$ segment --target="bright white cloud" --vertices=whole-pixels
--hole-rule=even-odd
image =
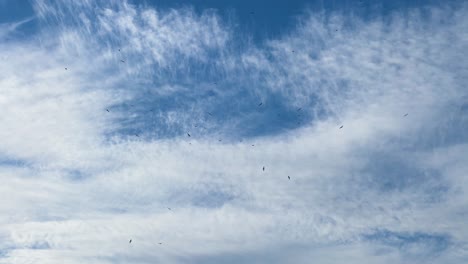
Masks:
[[[37,38],[0,44],[0,58],[7,58],[8,64],[0,64],[0,153],[0,191],[4,201],[0,206],[0,263],[171,263],[285,263],[306,263],[312,258],[324,263],[361,262],[390,263],[424,263],[430,258],[439,263],[459,263],[468,258],[466,218],[466,166],[464,158],[468,152],[466,132],[466,61],[468,38],[467,6],[457,9],[431,9],[429,18],[414,11],[405,17],[395,15],[387,23],[337,16],[327,20],[313,13],[303,14],[295,30],[288,35],[240,50],[232,48],[238,43],[229,25],[224,25],[214,12],[197,13],[188,9],[163,11],[112,1],[104,5],[86,1],[53,2],[37,1],[34,7],[43,24]],[[261,134],[238,142],[235,135],[251,120],[282,122],[259,117],[275,100],[281,100],[288,110],[311,116],[300,127],[275,135]],[[119,132],[131,128],[137,118],[146,124],[155,122],[155,126],[144,126],[139,137]],[[260,110],[246,111],[248,100],[265,102]],[[167,126],[164,139],[152,136],[148,128],[160,129]],[[187,131],[197,131],[189,138],[172,131],[171,126]],[[215,109],[222,118],[206,116],[207,108]],[[129,105],[152,99],[160,105]],[[215,101],[229,102],[234,109],[224,109]],[[223,115],[222,110],[241,112],[237,115]],[[212,85],[212,76],[218,76],[219,84]],[[174,101],[157,101],[172,96]],[[163,112],[164,103],[173,105]],[[200,99],[194,103],[185,97]]]

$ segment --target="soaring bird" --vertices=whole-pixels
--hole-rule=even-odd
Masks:
[[[301,111],[302,108],[298,108],[297,111]]]
[[[65,70],[68,70],[67,66],[66,68],[65,66]]]
[[[130,244],[132,241],[132,239],[130,239],[129,242]]]
[[[257,106],[260,106],[264,103],[261,103]]]
[[[108,111],[110,110],[106,109],[107,112],[110,112]]]
[[[208,113],[207,111],[208,115],[212,116],[212,115],[209,111]]]
[[[290,180],[290,176],[288,176],[289,181]]]
[[[263,171],[265,171],[265,167],[263,165]]]
[[[187,132],[188,137],[190,137],[192,136],[188,133]]]
[[[120,61],[123,63],[125,63],[125,61],[123,60]]]
[[[343,128],[343,124],[340,128],[341,130]]]
[[[168,208],[168,210],[171,210],[171,208]]]
[[[404,117],[408,116],[408,114],[407,112],[404,116]]]

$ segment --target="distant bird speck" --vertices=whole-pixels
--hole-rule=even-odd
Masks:
[[[132,241],[132,239],[130,239],[129,242],[130,244]]]
[[[212,116],[212,115],[209,111],[208,113],[207,111],[208,115]]]
[[[289,181],[290,180],[290,176],[288,176]]]
[[[190,137],[192,136],[188,133],[187,132],[188,137]]]
[[[125,61],[123,60],[120,61],[123,63],[125,63]]]
[[[263,165],[263,171],[265,171],[265,167]]]
[[[340,128],[341,130],[343,128],[343,124]]]
[[[261,103],[257,106],[260,106],[264,103]]]
[[[404,117],[408,116],[408,114],[407,112],[404,116]]]
[[[303,108],[298,108],[297,111],[301,111],[302,109]]]
[[[171,208],[168,208],[168,210],[171,210]]]
[[[161,242],[157,243],[161,245],[162,243]]]
[[[69,69],[65,67],[65,70],[67,70]]]
[[[252,146],[255,146],[253,143]]]
[[[107,112],[110,112],[108,111],[110,110],[106,109]]]

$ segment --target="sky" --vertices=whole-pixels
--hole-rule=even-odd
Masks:
[[[317,1],[113,0],[0,0],[0,264],[23,263],[162,263],[166,264],[201,263],[331,263],[445,263],[468,263],[468,59],[468,4],[463,1]]]

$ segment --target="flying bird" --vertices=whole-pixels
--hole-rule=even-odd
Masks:
[[[408,116],[408,114],[407,112],[404,116],[404,117]]]
[[[289,181],[290,180],[290,176],[288,176]]]
[[[125,61],[123,60],[120,61],[123,63],[125,63]]]
[[[157,243],[161,245],[162,243],[161,242]]]
[[[257,106],[260,106],[264,103],[261,103]]]
[[[190,137],[192,136],[188,133],[187,132],[188,137]]]
[[[67,66],[66,68],[65,66],[65,70],[68,70]]]
[[[254,146],[254,144],[251,145]]]
[[[263,165],[263,171],[265,171],[265,167]]]
[[[130,239],[129,242],[130,244],[132,241],[132,239]]]
[[[211,116],[213,115],[209,112],[206,112]]]
[[[343,128],[343,124],[340,128],[341,130]]]
[[[171,208],[168,208],[168,210],[171,210]]]
[[[110,110],[106,109],[107,112],[110,112],[108,111]]]
[[[303,108],[298,108],[297,111],[301,111],[302,109]]]
[[[119,52],[122,50],[118,49]]]

